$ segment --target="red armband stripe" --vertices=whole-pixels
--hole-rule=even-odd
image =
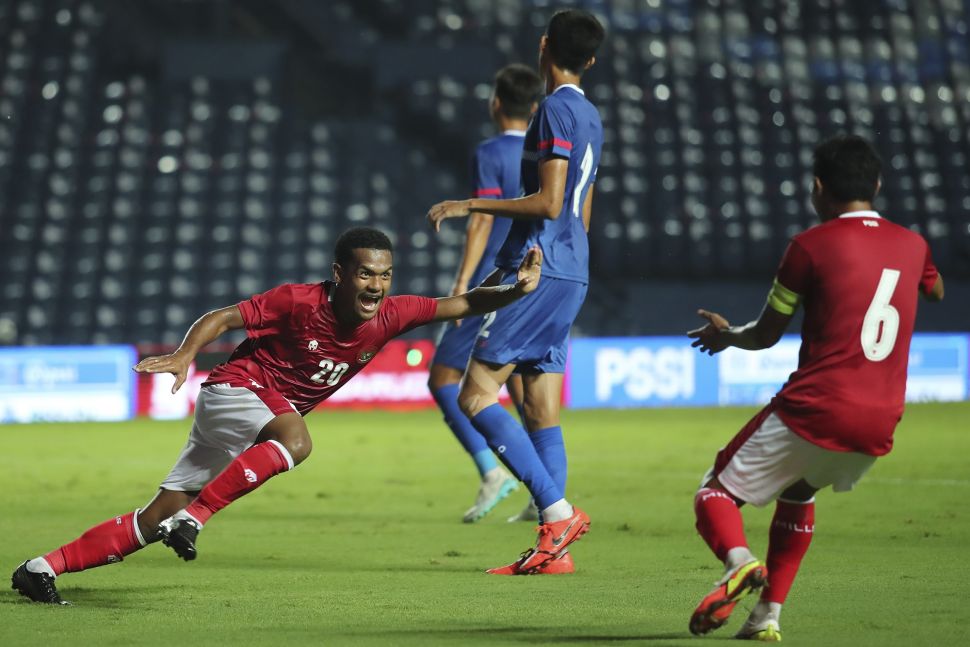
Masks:
[[[567,150],[572,150],[572,143],[568,141],[556,138],[552,138],[544,141],[539,142],[537,146],[538,150],[541,150],[552,147],[558,147]]]

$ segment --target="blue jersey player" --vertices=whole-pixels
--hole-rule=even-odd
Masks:
[[[589,530],[589,516],[565,500],[566,460],[559,415],[569,330],[584,300],[588,281],[588,230],[594,185],[602,144],[602,125],[597,111],[579,87],[582,74],[595,63],[595,54],[604,37],[604,30],[595,17],[585,11],[570,9],[555,13],[540,41],[539,66],[547,94],[531,121],[526,134],[522,158],[523,197],[517,199],[446,201],[433,206],[426,217],[437,231],[444,219],[484,212],[514,219],[507,240],[495,259],[499,271],[489,280],[512,281],[509,271],[531,245],[538,245],[544,253],[543,281],[532,296],[499,313],[480,329],[459,391],[459,405],[510,470],[527,486],[542,514],[536,544],[517,561],[488,572],[508,575],[573,572],[574,566],[566,547]],[[529,433],[497,402],[500,387],[514,371],[523,378],[525,424]]]
[[[464,514],[463,521],[470,523],[483,518],[495,505],[518,487],[518,481],[499,465],[484,438],[474,427],[458,406],[459,385],[484,316],[448,323],[438,344],[430,369],[429,388],[444,416],[445,421],[478,468],[481,481],[475,502]],[[525,130],[542,91],[542,81],[535,71],[520,63],[503,67],[495,76],[489,108],[490,115],[500,134],[481,143],[476,149],[471,166],[473,197],[485,199],[506,199],[521,196],[520,168]],[[469,218],[464,251],[451,294],[461,294],[480,283],[495,270],[495,256],[505,240],[512,221],[506,218],[495,219],[490,213],[476,212]],[[521,381],[515,375],[508,383],[514,402],[521,406]]]

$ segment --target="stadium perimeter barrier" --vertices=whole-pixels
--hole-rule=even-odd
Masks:
[[[799,337],[788,334],[772,348],[755,353],[731,349],[712,357],[697,352],[681,337],[576,338],[571,343],[563,401],[570,408],[620,408],[682,406],[756,405],[766,403],[797,366]],[[132,346],[65,346],[0,348],[0,423],[43,421],[119,421],[139,415],[162,419],[178,419],[191,415],[196,395],[212,367],[227,358],[227,353],[202,353],[192,366],[186,384],[176,395],[171,395],[172,375],[137,375],[131,369],[139,355]],[[434,344],[429,340],[394,340],[366,368],[324,404],[324,408],[370,408],[414,409],[434,406],[426,385]],[[933,334],[914,334],[909,357],[907,401],[956,401],[970,399],[970,334]]]

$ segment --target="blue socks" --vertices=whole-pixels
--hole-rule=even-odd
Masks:
[[[502,406],[496,403],[487,407],[472,418],[471,422],[510,470],[526,485],[540,510],[563,498],[563,491],[553,479],[525,430]],[[559,439],[562,455],[562,477],[565,481],[565,456],[560,433]]]
[[[539,430],[529,435],[539,457],[548,472],[561,492],[565,494],[567,475],[567,459],[561,426],[556,426]]]
[[[489,447],[484,437],[476,429],[461,410],[458,404],[459,384],[455,383],[446,385],[436,390],[432,390],[432,395],[444,415],[445,422],[466,451],[473,459],[481,476],[498,466],[498,462]]]

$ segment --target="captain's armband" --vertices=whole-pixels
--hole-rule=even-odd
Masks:
[[[801,302],[802,297],[798,294],[781,285],[775,277],[775,279],[767,299],[768,304],[771,308],[780,313],[786,315],[793,315]]]

